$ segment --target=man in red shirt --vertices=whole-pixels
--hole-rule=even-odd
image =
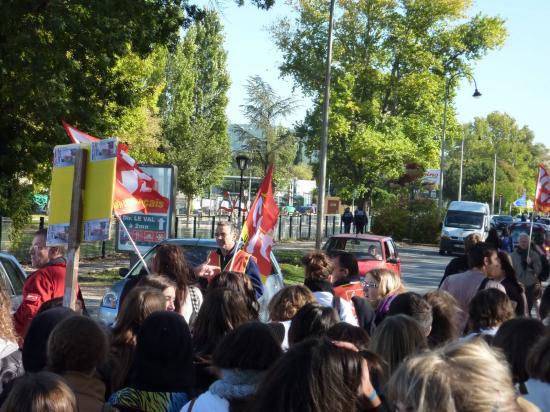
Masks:
[[[46,230],[42,229],[35,233],[30,250],[32,267],[36,269],[26,280],[23,287],[22,302],[14,315],[14,321],[17,334],[23,339],[27,331],[28,326],[33,318],[37,313],[43,303],[53,299],[63,297],[64,293],[66,266],[65,258],[63,257],[64,251],[62,247],[46,247]],[[81,293],[77,285],[77,300],[83,302]]]

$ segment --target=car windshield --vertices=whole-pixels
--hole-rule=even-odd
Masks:
[[[512,216],[504,215],[500,216],[494,216],[493,219],[498,222],[507,223],[512,223],[513,221],[513,220]]]
[[[382,260],[382,254],[380,241],[352,238],[331,238],[324,247],[327,252],[339,250],[351,253],[358,259],[363,260]]]
[[[208,256],[209,252],[215,248],[211,247],[203,246],[198,246],[178,245],[183,249],[184,255],[191,269],[192,269],[207,261]],[[151,262],[156,252],[157,246],[156,246],[143,257],[151,271]],[[141,262],[139,262],[132,270],[129,274],[129,276],[135,276],[145,271]]]
[[[466,228],[473,229],[478,229],[482,227],[483,223],[483,214],[471,212],[461,211],[456,211],[448,210],[445,220],[445,226],[448,227]]]
[[[519,226],[512,228],[511,233],[512,240],[514,245],[518,244],[519,238],[522,233],[529,234],[530,228],[528,224],[523,226]],[[544,245],[544,230],[540,228],[533,227],[532,239],[537,245],[542,246]]]

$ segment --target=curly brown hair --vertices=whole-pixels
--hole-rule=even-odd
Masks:
[[[470,303],[469,308],[469,323],[471,332],[478,332],[483,329],[494,327],[498,326],[507,320],[512,319],[515,313],[510,300],[504,292],[494,288],[490,288],[479,291],[474,297]]]
[[[333,270],[333,265],[330,258],[323,253],[319,252],[312,252],[302,257],[302,265],[304,266],[305,274],[305,279],[316,280],[328,280]]]
[[[292,285],[284,288],[277,292],[270,301],[268,306],[270,319],[271,321],[280,322],[291,320],[302,307],[309,303],[313,303],[316,301],[314,295],[306,286],[300,285]]]
[[[11,314],[11,301],[6,291],[2,288],[0,288],[0,338],[4,340],[13,342],[17,342],[17,337],[14,326],[13,321]]]

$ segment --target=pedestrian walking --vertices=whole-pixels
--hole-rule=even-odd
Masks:
[[[341,219],[344,225],[344,233],[350,233],[351,229],[351,224],[352,224],[354,220],[354,216],[351,211],[349,207],[346,207],[344,212],[341,217]]]

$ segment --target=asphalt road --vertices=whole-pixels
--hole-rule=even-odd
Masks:
[[[442,277],[447,263],[455,256],[439,256],[437,248],[420,246],[402,246],[398,248],[398,252],[401,259],[401,264],[402,278],[407,290],[420,293],[424,293],[437,288]]]

